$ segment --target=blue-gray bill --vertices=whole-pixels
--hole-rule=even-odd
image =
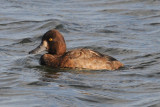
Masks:
[[[36,54],[46,50],[46,48],[43,44],[42,42],[38,47],[29,52],[29,54]]]

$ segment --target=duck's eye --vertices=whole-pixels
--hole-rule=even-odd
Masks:
[[[53,38],[49,38],[50,43],[52,40],[53,42]]]

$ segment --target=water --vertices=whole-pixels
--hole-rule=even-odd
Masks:
[[[23,107],[71,107],[89,107],[93,106],[98,107],[109,107],[144,106],[155,107],[160,106],[160,65],[159,67],[160,59],[160,50],[159,46],[160,40],[160,19],[160,13],[159,0],[103,0],[99,1],[95,0],[49,0],[45,1],[41,0],[0,0],[0,6],[0,69],[0,103],[1,107]],[[39,58],[43,53],[36,55],[29,55],[28,52],[37,46],[40,42],[41,38],[44,33],[52,28],[56,28],[64,35],[68,49],[78,48],[80,47],[89,48],[114,57],[124,63],[125,67],[116,71],[88,71],[54,69],[39,65]]]

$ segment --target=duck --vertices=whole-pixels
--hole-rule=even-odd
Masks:
[[[41,56],[40,60],[40,64],[43,65],[50,67],[57,68],[64,68],[77,69],[81,69],[100,70],[116,70],[124,66],[125,65],[116,59],[108,55],[103,54],[99,52],[95,51],[91,49],[81,48],[75,49],[68,51],[67,52],[65,40],[63,36],[58,30],[54,29],[51,30],[47,31],[42,37],[42,39],[40,45],[34,49],[29,52],[29,54],[35,54],[39,53],[43,51],[47,51],[48,52]]]

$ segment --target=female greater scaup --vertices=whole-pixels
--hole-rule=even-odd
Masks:
[[[98,52],[88,49],[76,49],[66,52],[66,46],[65,41],[61,33],[58,31],[54,29],[52,30],[50,30],[43,35],[41,44],[36,48],[28,53],[31,54],[35,54],[45,50],[49,51],[48,52],[48,53],[41,56],[40,60],[40,64],[50,66],[56,68],[72,68],[87,69],[98,70],[102,69],[111,70],[115,70],[121,67],[123,67],[123,64],[114,58],[110,56],[102,54]]]

